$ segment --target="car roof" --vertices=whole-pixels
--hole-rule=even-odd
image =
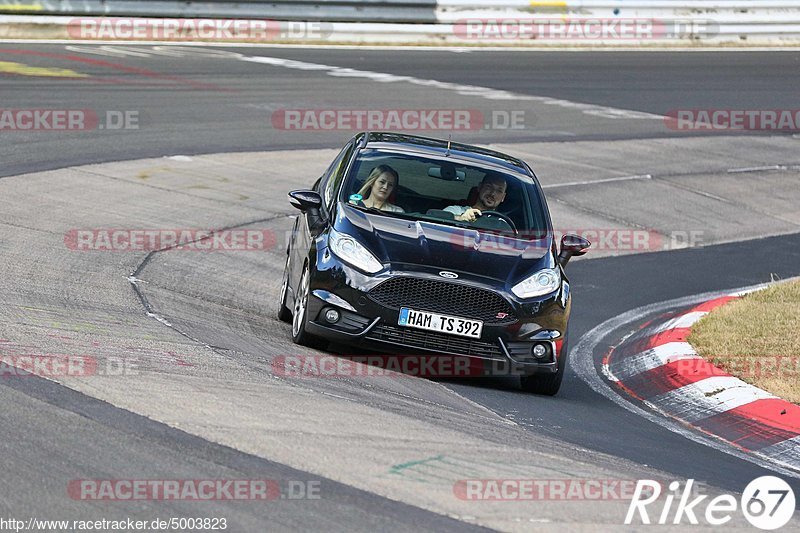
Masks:
[[[359,142],[363,142],[363,134],[368,136],[366,146],[377,148],[388,148],[399,151],[418,153],[443,157],[448,154],[454,158],[503,168],[513,172],[529,176],[534,175],[529,167],[521,160],[500,152],[472,145],[445,140],[392,132],[365,132],[355,136]]]

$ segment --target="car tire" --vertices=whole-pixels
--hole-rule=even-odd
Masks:
[[[310,292],[310,271],[307,262],[304,266],[298,286],[295,292],[295,301],[292,314],[292,339],[294,343],[305,346],[318,349],[325,349],[327,342],[311,334],[306,331],[306,325],[308,321],[307,311]]]
[[[559,392],[567,364],[568,350],[566,341],[562,348],[562,352],[558,359],[558,368],[556,373],[539,373],[520,377],[522,391],[541,395],[554,396]]]
[[[290,266],[290,256],[287,255],[280,295],[280,306],[278,314],[279,321],[280,320],[287,323],[292,323],[292,311],[287,306],[288,290]]]

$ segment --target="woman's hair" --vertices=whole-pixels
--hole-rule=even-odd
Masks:
[[[382,174],[387,173],[395,177],[395,189],[391,192],[394,194],[399,184],[399,176],[396,170],[387,165],[380,165],[372,169],[365,182],[358,192],[363,198],[369,197],[369,194],[373,185]]]

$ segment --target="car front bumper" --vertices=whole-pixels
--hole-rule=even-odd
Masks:
[[[320,250],[311,278],[307,330],[312,334],[332,341],[355,346],[362,350],[389,353],[398,358],[412,357],[467,358],[471,374],[479,375],[528,375],[557,372],[566,334],[570,305],[569,285],[565,280],[560,290],[540,298],[520,301],[511,293],[483,278],[465,276],[457,283],[500,294],[513,310],[513,320],[495,324],[485,321],[480,338],[470,338],[398,325],[399,307],[383,305],[371,297],[370,291],[390,279],[405,276],[442,283],[435,270],[414,265],[393,265],[392,269],[373,276],[364,274],[340,260],[328,250]],[[538,358],[531,353],[535,344],[544,344],[547,348],[546,356]],[[327,320],[325,315],[330,308],[338,311],[339,319],[334,322]],[[443,311],[431,308],[422,310],[438,313]]]

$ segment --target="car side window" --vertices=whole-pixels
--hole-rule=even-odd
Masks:
[[[330,212],[335,195],[335,193],[341,180],[353,149],[353,143],[350,143],[344,148],[331,165],[325,178],[323,199],[326,209]]]
[[[333,161],[326,169],[323,173],[321,177],[317,179],[313,187],[313,189],[322,194],[327,185],[332,174],[334,170],[338,167],[345,152],[347,148],[346,147],[340,151],[340,152]]]
[[[337,156],[334,160],[326,169],[323,173],[321,177],[317,179],[313,187],[313,189],[322,194],[327,184],[332,171],[336,166],[338,162],[344,151],[343,149]]]

